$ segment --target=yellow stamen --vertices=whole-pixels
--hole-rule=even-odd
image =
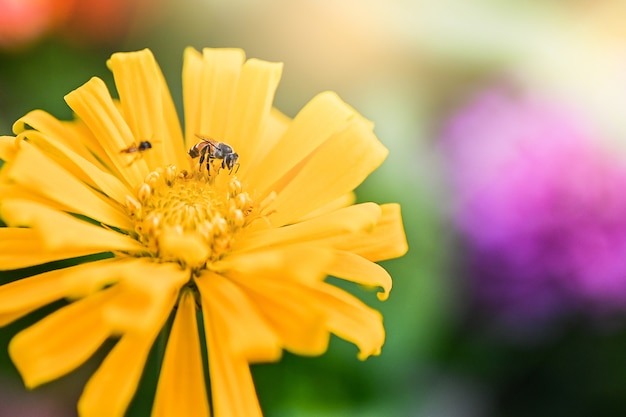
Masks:
[[[255,219],[261,215],[261,206],[255,203],[238,179],[224,171],[213,175],[200,171],[192,173],[177,170],[175,165],[149,172],[142,184],[138,187],[135,196],[127,196],[126,207],[129,217],[135,221],[135,238],[142,243],[150,254],[164,261],[174,261],[196,269],[205,267],[207,263],[219,260],[229,252],[241,231]]]

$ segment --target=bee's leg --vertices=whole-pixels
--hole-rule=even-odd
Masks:
[[[211,163],[213,159],[209,154],[209,157],[207,158],[206,167],[209,177],[211,174],[211,169],[212,165]]]
[[[199,169],[201,170],[204,162],[207,156],[207,148],[203,148],[201,152],[200,158],[199,161]],[[207,163],[208,165],[208,161],[207,159]],[[209,158],[210,160],[210,155]]]

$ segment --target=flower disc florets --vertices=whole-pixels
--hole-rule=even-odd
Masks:
[[[224,172],[213,176],[201,171],[189,172],[185,170],[178,170],[174,165],[163,169],[158,169],[149,173],[142,184],[137,189],[136,196],[128,196],[126,204],[129,216],[134,220],[136,237],[146,248],[149,253],[166,261],[174,261],[196,268],[201,267],[207,263],[221,259],[231,248],[241,231],[259,215],[259,210],[236,176],[231,176]]]

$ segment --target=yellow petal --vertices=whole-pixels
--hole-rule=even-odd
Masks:
[[[45,134],[35,131],[28,131],[22,134],[22,135],[28,138],[28,142],[32,144],[39,149],[57,164],[65,169],[69,174],[90,187],[96,190],[100,190],[105,195],[119,202],[125,201],[126,196],[133,192],[117,178],[104,170],[100,163],[92,158],[85,158],[81,155],[57,140]]]
[[[62,284],[64,270],[55,270],[46,273],[22,279],[0,286],[0,326],[3,326],[41,307],[64,297],[65,293],[65,289]]]
[[[67,208],[59,203],[51,200],[32,190],[25,188],[19,184],[15,184],[12,180],[4,183],[0,183],[0,196],[2,196],[2,200],[10,200],[14,199],[21,200],[25,200],[44,205],[52,209],[63,211]]]
[[[337,94],[326,92],[316,96],[302,109],[294,119],[285,133],[265,157],[247,162],[250,166],[247,178],[252,189],[256,189],[263,194],[267,194],[275,183],[308,156],[320,145],[330,138],[334,134],[344,129],[357,113],[338,98]]]
[[[204,274],[196,280],[203,304],[207,303],[211,305],[211,310],[219,314],[226,326],[225,333],[222,337],[227,341],[232,352],[238,356],[244,357],[250,362],[256,362],[277,361],[282,355],[282,343],[276,334],[260,314],[258,310],[238,287],[226,278],[210,272]],[[205,319],[212,320],[211,316]]]
[[[66,298],[75,299],[85,297],[123,280],[132,279],[137,273],[141,273],[143,267],[147,261],[143,258],[128,257],[124,258],[117,257],[100,261],[84,264],[83,269],[76,267],[72,269],[73,273],[66,274],[63,278],[63,285],[66,290]]]
[[[211,383],[212,401],[214,413],[213,417],[262,417],[261,411],[247,361],[243,356],[235,354],[224,340],[223,336],[229,327],[217,306],[210,303],[203,303],[202,307],[204,319],[204,325],[209,364],[209,371]]]
[[[114,269],[117,263],[117,259],[107,259],[98,261],[90,262],[67,268],[54,270],[30,277],[22,279],[0,286],[0,325],[4,325],[41,307],[75,292],[82,285],[81,280],[87,279],[94,274],[101,274],[109,277],[109,283],[113,281]],[[10,316],[13,320],[7,320]]]
[[[257,274],[252,281],[251,276],[241,276],[231,275],[230,278],[241,287],[266,320],[282,340],[286,349],[296,354],[313,356],[321,354],[327,350],[329,339],[325,314],[320,307],[312,305],[311,298],[315,294],[310,285],[282,278],[275,274]]]
[[[133,301],[133,298],[117,297],[112,303],[108,303],[103,313],[106,323],[125,333],[87,383],[78,403],[79,415],[85,417],[122,417],[136,389],[142,373],[147,356],[155,339],[176,303],[181,279],[174,271],[174,267],[156,264],[151,266],[147,261],[142,268],[133,267],[135,274],[132,279],[125,279],[117,285],[124,284],[118,289],[122,295],[136,294],[140,291],[151,296],[150,302],[138,307],[133,305],[122,306],[123,301]],[[128,323],[111,323],[111,304],[119,313],[126,308]],[[144,320],[138,315],[143,314]],[[117,317],[122,318],[121,314]]]
[[[339,226],[340,220],[346,213],[352,213],[359,205],[352,206],[306,221],[289,226],[256,232],[246,244],[246,250],[250,247],[261,246],[264,239],[266,245],[282,244],[280,242],[294,242],[298,240],[297,234],[300,241],[309,241],[327,247],[331,247],[353,253],[375,262],[400,257],[407,252],[408,246],[402,222],[399,204],[385,204],[378,206],[380,217],[370,218],[371,223],[367,223],[366,213],[362,212],[360,214],[363,225],[360,229],[356,227],[350,229]],[[323,221],[328,218],[333,219],[327,230],[324,229]],[[311,233],[311,225],[320,230],[326,230],[326,233]],[[349,214],[345,221],[351,221]]]
[[[27,143],[21,142],[21,150],[15,159],[6,167],[8,178],[25,188],[50,199],[66,207],[68,211],[81,214],[109,225],[125,229],[132,228],[132,224],[126,214],[114,200],[104,198],[92,190],[46,156],[40,150]]]
[[[192,267],[202,266],[205,262],[210,253],[211,249],[197,233],[181,233],[174,230],[164,230],[159,239],[159,254],[162,259],[173,259],[183,261],[187,266]]]
[[[383,291],[376,294],[380,300],[387,300],[392,286],[392,279],[388,272],[380,266],[358,255],[344,251],[335,251],[335,261],[327,271],[329,275],[348,280],[362,285],[376,287],[382,287]]]
[[[168,340],[161,369],[152,412],[152,417],[169,417],[177,415],[183,416],[206,417],[210,416],[209,406],[204,377],[203,364],[196,318],[196,307],[194,297],[191,291],[183,291]]]
[[[52,251],[45,248],[38,232],[29,228],[24,228],[2,227],[0,230],[0,270],[11,270],[45,263],[57,260],[72,258],[95,253],[92,249],[88,248],[70,251],[61,249],[60,251]]]
[[[31,227],[38,232],[44,249],[58,252],[64,250],[71,254],[80,251],[89,251],[93,253],[105,251],[123,250],[132,251],[142,251],[143,247],[140,243],[120,233],[94,225],[36,203],[19,200],[9,200],[2,203],[1,208],[2,217],[10,226],[24,226]]]
[[[385,204],[381,205],[382,215],[379,221],[371,231],[366,231],[347,236],[337,236],[334,240],[334,246],[340,249],[355,253],[371,261],[379,261],[391,259],[399,257],[405,254],[408,250],[408,246],[404,230],[399,204]]]
[[[102,320],[101,313],[102,306],[110,300],[113,289],[109,289],[92,296],[73,303],[49,315],[35,324],[19,333],[12,339],[9,345],[9,352],[14,363],[22,376],[27,387],[32,388],[62,376],[73,370],[87,360],[101,345],[110,335],[109,329]]]
[[[244,251],[281,245],[319,241],[352,234],[363,231],[369,231],[373,230],[381,215],[381,208],[376,203],[364,203],[346,207],[318,217],[295,224],[256,232],[247,237],[238,249]]]
[[[32,311],[33,310],[21,310],[19,311],[13,311],[6,313],[4,313],[0,312],[0,327],[4,326],[13,322],[24,316]]]
[[[114,53],[107,62],[107,66],[112,70],[121,106],[123,116],[134,137],[140,140],[156,140],[158,131],[160,140],[162,118],[160,113],[162,108],[161,101],[162,97],[156,71],[156,63],[150,50],[145,49],[140,51],[129,53]],[[152,168],[164,165],[165,156],[163,152],[163,147],[155,143],[146,159],[154,161],[154,164],[150,164]]]
[[[117,171],[113,168],[115,165],[111,157],[106,151],[102,144],[100,138],[96,137],[87,125],[80,119],[76,119],[69,121],[60,121],[68,130],[76,131],[76,134],[89,150],[89,153],[93,155],[102,166],[106,168],[107,172],[113,172],[117,177]],[[115,158],[119,158],[119,153],[112,156]]]
[[[146,163],[141,158],[129,165],[128,160],[120,151],[144,139],[135,137],[113,101],[105,84],[101,79],[94,77],[89,81],[65,96],[66,102],[91,131],[98,140],[114,165],[111,169],[116,170],[126,181],[131,186],[135,186],[140,183],[148,172]]]
[[[184,52],[183,69],[182,73],[183,85],[184,120],[185,128],[184,137],[185,147],[189,147],[196,143],[197,139],[196,135],[201,130],[202,116],[201,106],[203,97],[199,87],[203,78],[203,63],[202,54],[192,47],[187,47]]]
[[[13,126],[13,130],[15,134],[28,133],[33,131],[29,129],[34,129],[44,134],[52,142],[63,145],[64,148],[71,149],[82,158],[92,163],[97,165],[98,161],[90,151],[84,140],[85,138],[80,135],[78,130],[74,128],[74,125],[67,122],[63,122],[46,112],[41,110],[33,110],[15,122]]]
[[[148,334],[131,333],[123,336],[109,353],[98,369],[87,382],[77,405],[79,416],[84,417],[123,417],[130,402],[136,390],[143,371],[146,360],[159,328],[155,332]],[[164,316],[163,324],[168,317]]]
[[[354,204],[355,203],[356,197],[354,193],[350,192],[341,196],[330,202],[320,207],[315,210],[311,211],[305,216],[300,219],[300,221],[306,220],[323,215],[327,214],[331,212]]]
[[[165,78],[160,68],[157,65],[157,75],[160,83],[163,87],[161,89],[162,97],[161,101],[162,105],[163,125],[163,137],[170,139],[164,140],[163,144],[167,158],[170,158],[177,167],[182,167],[186,166],[188,160],[187,151],[179,118],[177,113],[176,106],[169,91]]]
[[[262,248],[253,252],[233,253],[221,261],[217,261],[211,265],[211,269],[227,275],[248,275],[251,279],[258,274],[274,275],[279,274],[292,279],[304,282],[317,282],[325,278],[327,269],[333,262],[336,251],[326,248],[303,244],[293,244],[274,248]]]
[[[202,56],[190,47],[185,50],[185,57],[183,69],[183,88],[185,120],[185,137],[188,148],[197,142],[196,134],[212,136],[217,140],[222,141],[226,134],[229,116],[233,105],[238,81],[245,55],[242,50],[221,48],[217,49],[204,48]]]
[[[107,64],[112,71],[115,79],[116,87],[120,97],[122,112],[135,138],[140,141],[149,140],[152,144],[152,149],[144,155],[151,169],[185,161],[177,158],[183,151],[182,135],[179,127],[177,131],[171,132],[169,122],[174,121],[175,125],[179,125],[169,92],[153,55],[148,48],[137,52],[113,54]],[[174,111],[173,116],[164,112]],[[173,133],[177,136],[172,137],[169,133]]]
[[[327,315],[328,327],[333,333],[342,338],[355,344],[359,349],[358,358],[363,360],[372,355],[379,355],[385,336],[381,314],[367,306],[359,300],[346,292],[326,283],[312,298],[317,305],[324,309]]]
[[[0,136],[0,160],[5,161],[12,161],[15,157],[19,148],[17,145],[18,139],[12,136]]]
[[[107,323],[117,333],[133,332],[138,333],[148,332],[152,329],[161,325],[164,309],[169,308],[172,299],[176,299],[181,288],[190,279],[190,272],[180,268],[177,264],[169,263],[159,263],[151,262],[145,258],[140,258],[129,264],[119,272],[119,295],[107,305],[103,312]]]
[[[268,116],[261,142],[261,146],[256,149],[254,156],[257,159],[261,159],[265,158],[267,154],[271,152],[277,143],[287,130],[292,120],[287,116],[274,107],[272,107]]]
[[[238,172],[240,177],[245,178],[247,170],[249,166],[247,162],[258,158],[258,149],[267,145],[261,141],[272,105],[274,95],[282,73],[282,63],[272,63],[255,59],[250,59],[243,65],[239,79],[232,109],[228,119],[228,128],[222,140],[227,142],[239,155],[241,166]]]
[[[381,164],[388,154],[388,150],[380,143],[372,131],[370,123],[360,117],[355,117],[344,130],[335,134],[320,146],[304,164],[294,177],[290,178],[284,189],[278,190],[276,198],[268,208],[269,211],[276,210],[276,214],[272,215],[272,222],[276,225],[292,223],[305,216],[310,212],[326,205],[354,190],[369,174]]]

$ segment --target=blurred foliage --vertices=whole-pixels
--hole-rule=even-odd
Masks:
[[[11,52],[0,53],[0,134],[7,135],[12,133],[12,123],[32,109],[44,109],[57,117],[67,120],[72,118],[71,111],[62,98],[67,94],[93,76],[98,76],[108,81],[112,79],[104,63],[113,51],[108,49],[90,50],[77,49],[56,39],[45,39],[30,49]]]

